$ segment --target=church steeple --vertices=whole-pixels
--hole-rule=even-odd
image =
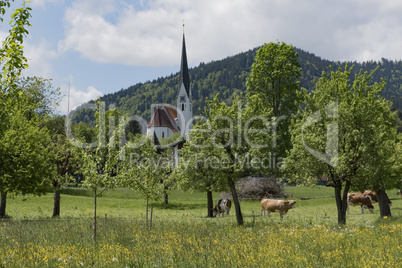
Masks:
[[[183,82],[187,95],[190,96],[190,80],[189,76],[187,59],[185,41],[185,37],[183,32],[182,54],[181,57],[180,80],[179,78],[179,91],[182,84]]]
[[[186,139],[186,134],[189,133],[192,127],[191,125],[192,119],[192,97],[190,85],[190,80],[187,60],[185,40],[184,31],[183,34],[183,40],[182,47],[181,64],[179,82],[177,102],[177,109],[178,113],[177,122],[177,126],[184,138]]]

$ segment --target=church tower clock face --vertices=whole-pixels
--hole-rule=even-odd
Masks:
[[[186,96],[184,95],[180,95],[180,102],[186,102]]]

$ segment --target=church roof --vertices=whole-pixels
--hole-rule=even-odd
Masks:
[[[182,48],[181,65],[180,73],[179,86],[179,91],[182,83],[183,83],[186,91],[187,95],[190,96],[190,80],[189,76],[187,59],[185,41],[185,37],[183,32],[183,41]]]
[[[174,108],[166,106],[162,106],[156,108],[147,126],[148,128],[155,127],[169,127],[172,131],[174,133],[178,132],[177,126],[176,128],[175,125],[175,118],[177,118],[177,110]]]
[[[165,109],[173,122],[175,121],[175,118],[177,118],[177,110],[174,108],[166,106],[164,106]]]

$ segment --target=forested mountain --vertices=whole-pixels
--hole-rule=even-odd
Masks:
[[[234,93],[246,92],[245,82],[250,72],[251,68],[257,48],[220,60],[207,63],[201,63],[196,67],[189,70],[193,101],[194,113],[199,115],[199,109],[203,110],[207,96],[210,100],[219,92],[221,100],[231,104]],[[110,104],[114,104],[122,114],[135,115],[141,116],[147,120],[150,118],[150,108],[152,104],[165,103],[176,105],[176,101],[178,88],[179,73],[144,83],[140,83],[114,93],[103,96],[101,100],[106,102],[107,108]],[[373,77],[373,82],[380,82],[383,78],[387,82],[385,90],[382,92],[384,97],[393,101],[394,107],[401,111],[402,109],[402,61],[393,61],[385,59],[381,59],[381,61],[370,61],[361,63],[355,62],[349,62],[349,66],[354,65],[352,77],[361,70],[366,71],[374,70],[378,65],[379,68]],[[315,55],[297,48],[293,48],[298,52],[298,59],[301,65],[302,71],[302,76],[300,79],[300,86],[312,90],[315,86],[315,81],[321,76],[323,71],[328,73],[331,65],[334,70],[340,67],[344,68],[345,62],[336,62],[322,59]],[[79,112],[75,118],[75,121],[87,121],[92,117],[85,113]]]

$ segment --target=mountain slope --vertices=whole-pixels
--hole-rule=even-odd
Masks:
[[[194,113],[199,115],[199,109],[203,110],[207,96],[210,100],[219,92],[221,100],[230,104],[234,93],[246,92],[245,82],[250,72],[251,68],[257,48],[254,49],[221,60],[208,63],[201,63],[196,67],[189,70],[193,100]],[[114,93],[103,96],[101,100],[106,102],[107,106],[113,103],[123,114],[143,116],[142,117],[149,120],[150,114],[150,108],[152,104],[162,103],[166,103],[175,105],[177,96],[179,74],[177,73],[166,77],[156,79],[146,83],[140,83]],[[382,78],[387,80],[387,84],[383,94],[384,97],[393,101],[395,108],[402,110],[402,62],[383,59],[380,62],[372,61],[360,63],[356,62],[349,62],[349,66],[355,65],[351,77],[361,69],[364,71],[369,71],[374,69],[378,66],[380,67],[373,77],[373,82],[380,82]],[[300,86],[312,90],[315,86],[315,81],[321,76],[323,71],[328,73],[331,65],[334,70],[340,67],[344,68],[346,62],[335,62],[323,59],[311,53],[295,48],[298,53],[298,59],[302,68],[302,76],[300,79]],[[85,113],[79,113],[78,117],[84,116]],[[75,120],[81,121],[79,118]]]

